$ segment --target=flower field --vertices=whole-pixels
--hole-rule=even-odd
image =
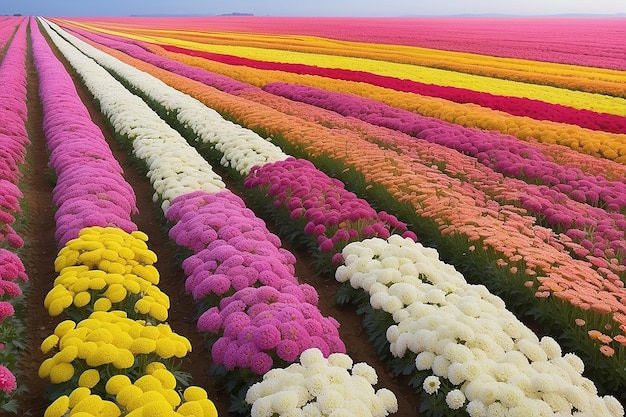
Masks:
[[[191,18],[72,18],[0,17],[0,188],[0,411],[19,415],[68,416],[249,416],[623,416],[626,399],[626,62],[624,19],[390,19],[231,17]]]

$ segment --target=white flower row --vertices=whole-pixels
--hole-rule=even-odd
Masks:
[[[587,416],[624,416],[624,409],[613,396],[599,397],[594,382],[582,376],[584,365],[580,357],[570,353],[563,355],[559,344],[548,336],[540,338],[507,310],[504,302],[481,285],[468,284],[462,275],[451,266],[439,260],[437,251],[395,234],[386,239],[375,238],[348,244],[343,251],[345,263],[336,270],[336,279],[340,282],[349,282],[352,287],[365,290],[369,294],[372,307],[391,314],[396,324],[389,327],[386,333],[392,355],[403,358],[407,349],[416,354],[415,365],[417,370],[431,370],[433,374],[424,384],[424,390],[431,393],[439,389],[438,378],[445,378],[455,387],[447,397],[448,407],[455,409],[464,406],[471,416],[515,415],[528,416],[577,415],[581,413]]]
[[[223,153],[221,164],[233,168],[243,175],[247,175],[253,166],[288,159],[287,155],[277,146],[257,134],[253,131],[225,119],[216,111],[208,107],[196,99],[173,88],[157,78],[121,61],[116,58],[97,49],[55,26],[58,31],[71,43],[83,53],[97,61],[100,65],[122,78],[135,89],[145,96],[158,103],[169,112],[176,112],[178,121],[185,127],[190,129],[196,134],[199,141],[214,145],[216,149]]]
[[[372,387],[379,381],[374,368],[365,363],[354,364],[352,359],[346,354],[337,353],[331,354],[326,360],[319,349],[314,348],[304,351],[300,356],[300,363],[294,363],[285,368],[272,369],[263,376],[263,380],[251,386],[246,395],[246,402],[252,404],[251,417],[287,416],[318,417],[324,416],[351,417],[384,417],[397,411],[398,405],[396,397],[390,390],[383,388],[376,390]]]
[[[165,212],[171,201],[178,196],[201,189],[211,193],[219,192],[225,188],[225,184],[201,155],[175,130],[164,121],[140,98],[129,91],[103,68],[60,37],[49,25],[42,25],[54,43],[83,81],[90,92],[100,105],[101,111],[109,120],[117,134],[126,136],[132,141],[133,153],[147,164],[148,176],[155,191],[154,200],[163,199],[162,208]]]

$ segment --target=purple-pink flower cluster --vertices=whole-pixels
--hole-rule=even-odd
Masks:
[[[0,249],[0,324],[6,317],[14,315],[14,310],[13,306],[9,300],[18,297],[23,293],[19,283],[29,281],[23,264],[19,257],[14,253],[5,249]]]
[[[215,363],[223,365],[228,370],[239,368],[248,368],[254,373],[262,375],[274,367],[287,365],[296,361],[300,354],[307,349],[315,347],[321,350],[325,357],[333,353],[345,353],[345,347],[338,334],[339,323],[331,317],[323,317],[316,305],[317,299],[312,300],[298,285],[290,284],[280,289],[269,286],[251,287],[237,291],[233,296],[223,298],[218,306],[210,308],[202,314],[198,320],[199,331],[214,333],[218,336],[211,349],[212,357]]]
[[[304,232],[313,236],[323,253],[333,253],[333,263],[338,263],[341,259],[341,250],[348,242],[373,237],[388,238],[393,232],[417,240],[416,235],[394,216],[383,211],[377,213],[367,201],[346,190],[343,183],[339,180],[328,176],[307,160],[290,157],[284,161],[280,161],[253,168],[244,182],[244,186],[251,188],[258,187],[270,197],[274,199],[274,207],[289,211],[291,220],[305,219]]]
[[[323,317],[317,306],[318,294],[310,284],[300,284],[295,276],[295,256],[281,246],[280,239],[267,230],[265,223],[246,207],[243,200],[228,190],[213,194],[199,191],[176,197],[166,213],[167,220],[174,224],[170,230],[170,237],[178,244],[194,252],[182,265],[187,278],[185,288],[206,309],[197,322],[198,330],[214,334],[212,356],[215,363],[224,365],[226,369],[247,368],[258,374],[264,374],[280,360],[282,364],[294,362],[301,352],[311,347],[317,347],[325,353],[345,352],[345,347],[338,334],[338,321]]]
[[[137,211],[134,191],[122,175],[122,168],[114,157],[101,131],[92,121],[88,111],[77,94],[72,80],[62,64],[54,55],[39,31],[36,25],[32,25],[33,55],[40,82],[40,96],[44,113],[43,126],[50,152],[49,164],[56,172],[57,182],[53,192],[53,200],[58,208],[55,214],[56,228],[56,238],[60,246],[77,236],[81,229],[92,226],[117,227],[129,232],[137,230],[137,226],[131,221],[131,214]]]
[[[168,220],[175,223],[168,234],[177,244],[195,252],[183,262],[183,268],[188,278],[185,285],[187,292],[191,293],[195,300],[200,300],[212,294],[223,297],[241,289],[252,286],[265,285],[281,288],[287,285],[298,284],[295,275],[295,256],[281,246],[280,239],[266,228],[265,223],[246,207],[242,199],[226,189],[214,194],[198,191],[180,196],[173,200],[166,214]]]
[[[516,137],[495,132],[463,127],[434,118],[425,117],[409,111],[395,108],[375,100],[342,93],[328,91],[310,86],[285,83],[272,83],[264,86],[264,90],[273,94],[334,111],[346,117],[353,117],[375,125],[390,128],[427,141],[448,147],[477,158],[479,162],[507,176],[518,178],[542,184],[561,191],[577,201],[599,206],[604,205],[608,211],[619,211],[626,208],[626,181],[611,181],[599,176],[586,175],[581,169],[571,167],[567,168],[551,161],[536,147],[531,143],[521,141]]]

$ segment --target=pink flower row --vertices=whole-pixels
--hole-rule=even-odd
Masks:
[[[577,168],[568,168],[550,161],[542,151],[531,143],[521,141],[515,137],[492,131],[486,131],[464,127],[389,106],[374,100],[346,94],[333,92],[308,86],[283,83],[273,83],[264,86],[264,90],[276,95],[299,101],[337,112],[343,116],[356,118],[378,126],[385,127],[450,148],[477,158],[479,162],[505,175],[543,184],[567,194],[575,200],[595,205],[605,205],[609,211],[618,211],[626,207],[626,181],[610,181],[601,177],[589,175]]]
[[[36,25],[32,25],[33,56],[40,83],[40,96],[44,113],[43,126],[50,152],[50,165],[56,172],[57,182],[53,192],[53,200],[58,209],[55,215],[56,225],[56,238],[60,246],[77,237],[80,230],[89,226],[118,227],[129,233],[138,229],[131,219],[131,214],[137,212],[135,195],[131,185],[127,183],[122,174],[122,168],[114,157],[101,131],[93,122],[88,111],[77,94],[72,80],[62,64],[54,55]]]
[[[229,370],[247,368],[260,375],[277,366],[292,363],[306,349],[317,346],[326,356],[335,352],[345,352],[345,347],[338,334],[339,323],[331,317],[323,317],[317,306],[318,294],[312,286],[298,283],[295,273],[295,256],[281,246],[280,239],[266,229],[265,223],[246,207],[244,202],[230,191],[226,190],[215,194],[199,191],[177,197],[166,213],[167,220],[174,224],[168,233],[176,243],[195,252],[181,265],[188,277],[185,286],[203,310],[197,324],[199,331],[210,333],[214,342],[211,349],[213,361]]]
[[[22,212],[19,201],[24,196],[17,185],[20,177],[19,166],[25,161],[26,147],[30,143],[25,124],[27,118],[26,95],[26,28],[29,20],[8,18],[0,22],[0,48],[4,47],[9,37],[15,33],[13,38],[0,65],[0,104],[0,176],[0,246],[8,245],[12,249],[22,248],[24,241],[12,227],[17,215]],[[6,318],[14,315],[15,310],[11,300],[21,295],[22,291],[20,284],[29,281],[24,266],[17,254],[4,248],[0,247],[0,327]],[[0,365],[0,390],[10,393],[17,387],[17,381],[11,370],[4,365]],[[0,342],[0,350],[4,350],[4,344]]]
[[[284,161],[280,161],[253,168],[243,185],[248,188],[258,188],[273,200],[274,208],[288,210],[291,220],[296,221],[302,218],[306,223],[303,228],[304,233],[313,237],[316,249],[333,255],[333,263],[338,264],[341,260],[341,251],[346,244],[352,241],[373,237],[388,238],[393,232],[417,240],[416,235],[394,216],[384,212],[377,213],[367,201],[346,190],[342,181],[330,177],[315,167],[310,161],[291,157]]]

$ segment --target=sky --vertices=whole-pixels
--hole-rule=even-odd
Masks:
[[[269,15],[276,16],[344,16],[367,17],[417,16],[477,14],[548,15],[559,14],[607,14],[626,13],[626,1],[622,0],[441,0],[434,1],[416,0],[328,0],[307,1],[293,0],[105,0],[98,1],[81,0],[0,0],[0,15],[9,15],[16,14],[40,16],[114,16],[171,14],[176,15],[216,15],[236,12],[249,13],[259,16]]]

